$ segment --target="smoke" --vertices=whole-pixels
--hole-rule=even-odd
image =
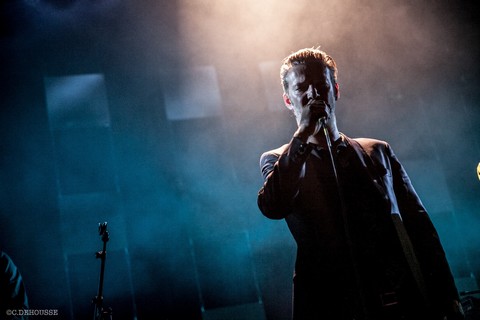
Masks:
[[[157,297],[170,316],[183,307],[182,297],[188,297],[190,306],[198,303],[199,279],[194,276],[201,266],[207,291],[215,287],[215,274],[208,274],[218,263],[220,280],[232,275],[225,269],[250,268],[252,260],[270,317],[281,319],[291,301],[283,289],[290,286],[294,249],[293,242],[283,221],[271,221],[262,216],[256,205],[256,194],[262,183],[258,162],[260,154],[288,142],[295,129],[295,120],[282,105],[278,71],[272,72],[285,56],[300,48],[319,46],[337,60],[341,93],[337,108],[340,130],[351,136],[369,136],[388,140],[408,169],[420,195],[430,207],[456,269],[462,271],[465,265],[457,251],[464,249],[468,256],[478,248],[478,199],[479,185],[474,169],[478,161],[478,45],[473,13],[461,5],[439,1],[362,0],[316,1],[301,0],[284,2],[247,0],[152,1],[25,1],[23,6],[8,7],[17,19],[7,18],[10,32],[1,39],[6,49],[2,54],[5,71],[3,78],[6,106],[2,111],[2,191],[2,215],[9,226],[23,225],[20,234],[11,229],[2,234],[22,253],[29,244],[29,233],[40,234],[37,247],[48,248],[49,255],[37,253],[32,262],[18,254],[20,265],[31,282],[32,302],[54,301],[70,289],[58,283],[57,296],[47,296],[42,288],[51,268],[64,273],[62,257],[71,255],[40,230],[49,230],[59,238],[64,218],[79,234],[71,237],[67,244],[83,248],[96,239],[93,224],[90,236],[90,222],[95,222],[96,198],[85,196],[83,205],[76,205],[76,217],[59,217],[57,181],[53,151],[42,79],[49,76],[96,73],[105,75],[105,87],[111,119],[112,164],[109,168],[116,176],[118,194],[98,210],[112,210],[112,249],[126,247],[130,250],[117,252],[119,262],[107,265],[109,272],[125,272],[125,252],[130,253],[133,288],[137,297]],[[222,111],[204,117],[168,120],[165,100],[177,89],[191,97],[182,101],[196,101],[195,79],[190,71],[206,67],[215,74]],[[93,149],[75,147],[77,154],[108,160]],[[138,313],[155,312],[138,298]],[[453,214],[458,227],[458,233],[449,232],[448,227]],[[459,233],[466,238],[462,244],[455,242]],[[471,260],[471,268],[478,270],[478,262]],[[69,262],[88,259],[81,255]],[[79,156],[72,160],[85,164]],[[98,172],[87,167],[85,172]]]

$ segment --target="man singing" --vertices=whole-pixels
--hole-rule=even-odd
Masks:
[[[336,62],[328,55],[319,49],[302,49],[286,57],[280,70],[285,105],[293,112],[298,126],[289,142],[277,149],[266,152],[261,156],[260,163],[264,184],[258,195],[258,206],[265,216],[272,219],[285,219],[297,245],[293,292],[293,320],[310,320],[423,319],[442,320],[463,319],[458,293],[438,235],[407,174],[389,145],[384,141],[362,138],[352,139],[338,131],[335,112],[339,91]]]

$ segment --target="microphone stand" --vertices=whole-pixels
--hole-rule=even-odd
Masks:
[[[99,280],[98,291],[97,295],[92,299],[92,304],[93,302],[95,306],[94,311],[94,320],[112,320],[112,311],[109,307],[106,311],[103,307],[103,287],[105,266],[106,256],[106,246],[109,239],[109,234],[107,230],[107,222],[99,223],[98,231],[100,235],[103,242],[103,249],[95,254],[97,259],[100,258],[101,260],[101,267]]]
[[[321,127],[323,130],[326,141],[327,148],[330,160],[339,198],[341,211],[342,215],[342,220],[344,228],[344,234],[348,249],[349,249],[349,256],[352,264],[358,297],[360,299],[361,309],[363,313],[363,319],[368,319],[368,313],[366,305],[366,300],[362,288],[362,286],[354,251],[352,239],[350,233],[349,221],[347,212],[345,204],[345,197],[341,186],[340,181],[337,170],[337,164],[333,155],[332,146],[329,133],[326,124],[326,118],[322,118],[319,120]]]

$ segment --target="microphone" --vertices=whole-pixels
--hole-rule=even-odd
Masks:
[[[328,116],[323,116],[318,119],[318,124],[321,126],[319,127],[323,127],[325,126],[328,119]],[[324,105],[326,110],[330,110],[330,106],[327,102],[323,100],[319,100],[319,103]]]
[[[325,108],[326,109],[330,109],[330,105],[325,101],[320,98],[319,96],[315,97],[310,96],[309,99],[312,102],[319,105],[323,105]],[[326,123],[327,119],[327,116],[323,116],[318,119],[318,124],[320,128],[324,127]]]

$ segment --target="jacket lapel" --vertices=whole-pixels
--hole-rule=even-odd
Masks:
[[[382,196],[387,194],[386,189],[384,185],[380,175],[374,162],[361,145],[356,141],[348,137],[344,136],[346,140],[352,147],[362,167],[369,177],[371,181]]]

